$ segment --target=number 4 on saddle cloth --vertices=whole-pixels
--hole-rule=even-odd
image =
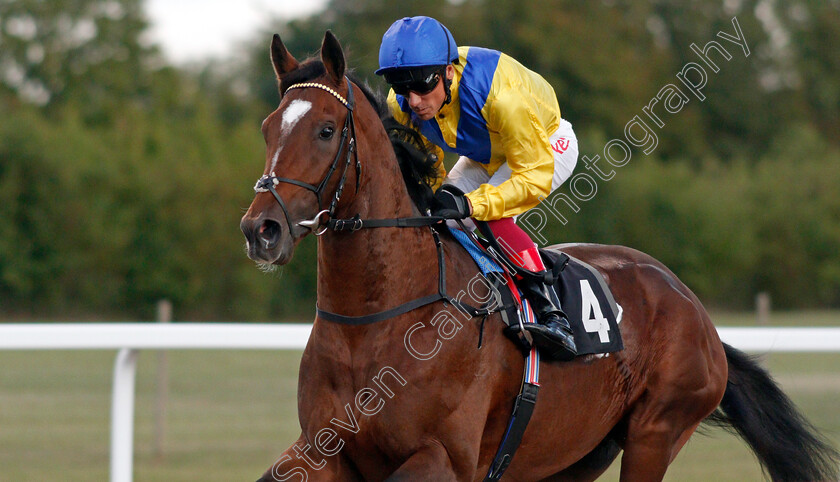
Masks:
[[[555,288],[574,334],[578,355],[603,354],[623,350],[623,343],[619,329],[623,309],[616,302],[603,277],[595,268],[584,262],[558,251],[539,249],[547,270],[559,273],[555,284]],[[502,274],[506,271],[487,254],[490,249],[481,240],[458,229],[452,228],[451,232],[470,254],[482,272],[496,288],[503,290],[506,283],[507,289],[519,291],[512,284],[511,276],[499,276],[490,273]],[[508,326],[517,326],[525,312],[520,304],[515,313],[511,310],[502,310],[503,319]],[[501,305],[508,305],[505,300],[519,300],[521,296],[512,296],[508,293],[499,293]],[[536,321],[525,319],[525,323]],[[506,280],[500,283],[500,279]]]

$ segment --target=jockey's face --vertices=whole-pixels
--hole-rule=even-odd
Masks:
[[[406,96],[411,109],[421,120],[426,121],[432,119],[442,107],[446,98],[444,82],[438,82],[434,89],[424,95],[410,90]],[[450,80],[454,78],[454,68],[451,64],[446,67],[445,74],[447,79]]]

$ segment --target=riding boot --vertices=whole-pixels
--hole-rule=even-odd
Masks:
[[[551,359],[567,361],[572,359],[577,355],[577,351],[573,333],[566,316],[562,309],[554,287],[537,280],[524,279],[517,283],[533,309],[537,319],[538,324],[526,324],[525,329],[532,335],[534,342],[544,355]],[[538,273],[545,273],[545,268],[539,255],[538,249],[535,247],[518,254],[516,261],[522,262],[522,267]]]
[[[523,280],[520,284],[521,290],[530,303],[538,322],[537,324],[526,324],[525,329],[530,332],[536,345],[542,353],[551,359],[567,361],[572,359],[578,354],[572,330],[565,314],[562,310],[554,288],[539,281]]]

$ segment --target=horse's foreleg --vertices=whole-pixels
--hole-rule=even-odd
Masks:
[[[276,460],[257,482],[284,482],[288,481],[297,482],[322,481],[362,481],[361,477],[343,458],[340,454],[327,458],[321,456],[305,439],[302,434],[299,439]]]
[[[456,473],[451,458],[445,447],[440,442],[433,442],[416,452],[405,461],[391,476],[387,478],[385,482],[420,482],[424,481],[439,482],[462,480],[467,480],[471,478]]]

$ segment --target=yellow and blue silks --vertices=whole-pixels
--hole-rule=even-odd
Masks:
[[[485,184],[467,195],[473,207],[473,218],[485,221],[515,216],[533,207],[550,193],[555,159],[547,138],[558,129],[561,116],[554,90],[546,80],[504,53],[481,47],[459,47],[459,64],[454,64],[455,74],[451,87],[452,102],[443,106],[433,119],[422,121],[410,110],[407,99],[390,91],[387,103],[397,121],[417,128],[438,155],[438,168],[441,180],[445,175],[442,150],[467,157],[479,163],[492,176],[506,161],[513,172],[510,179],[496,187]]]

